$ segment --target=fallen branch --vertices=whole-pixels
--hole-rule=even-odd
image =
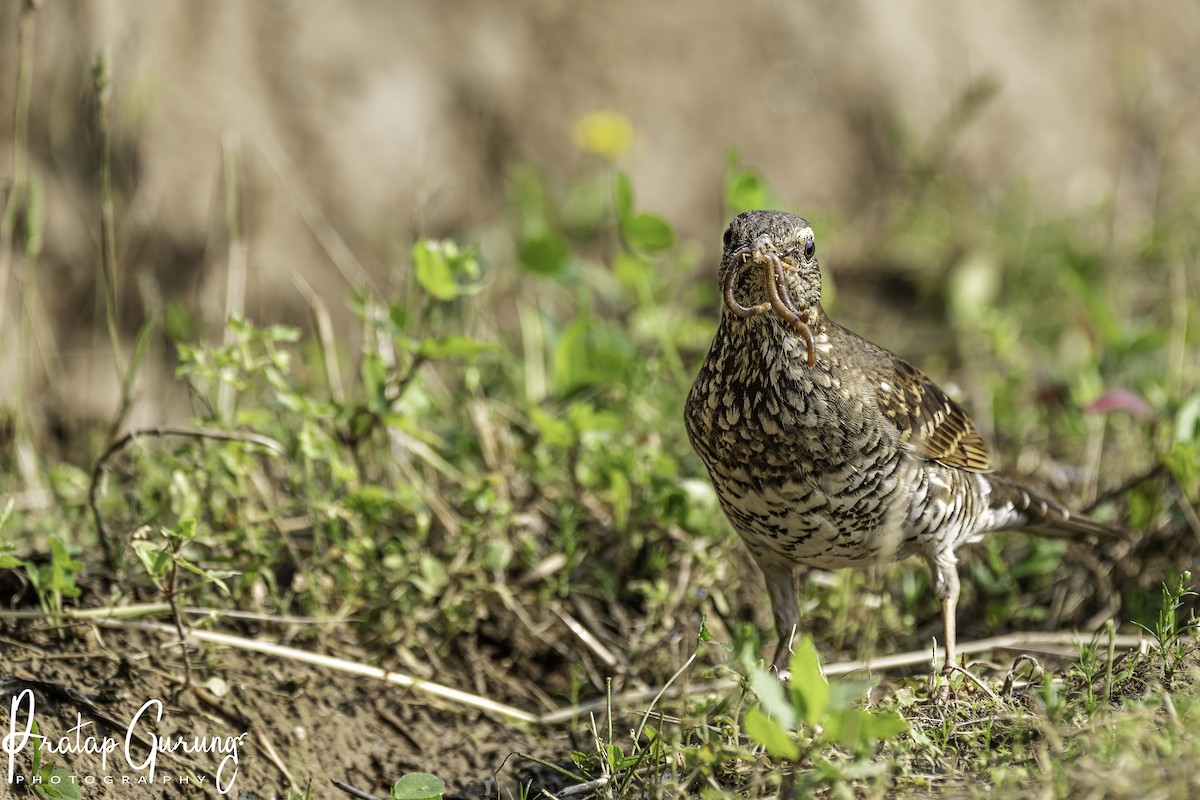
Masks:
[[[163,602],[76,609],[66,609],[52,614],[41,610],[12,610],[0,609],[0,619],[24,619],[82,621],[94,621],[98,619],[122,619],[158,616],[172,612],[170,604]],[[181,613],[197,617],[223,618],[291,625],[310,625],[337,624],[347,621],[349,617],[315,617],[282,615],[206,607],[189,606],[180,609]]]
[[[351,796],[360,800],[381,800],[377,796],[356,788],[337,779],[331,779],[331,782],[334,787]]]
[[[364,664],[258,640],[210,631],[191,630],[186,637],[190,641],[222,645],[386,681],[431,696],[521,722],[545,726],[560,724],[599,711],[676,697],[683,693],[684,687],[669,685],[644,688],[561,708],[539,715],[480,696],[432,682]],[[964,654],[1001,650],[1042,652],[1059,655],[1074,650],[1094,639],[1094,635],[1075,632],[1023,632],[959,643],[958,651]],[[867,671],[880,671],[928,663],[930,654],[924,649],[884,657],[826,664],[823,669],[827,677]],[[177,630],[167,625],[124,620],[112,615],[93,615],[86,618],[98,626],[111,629],[137,630],[176,638]],[[1122,634],[1104,638],[1112,647],[1146,652],[1154,643],[1142,634]],[[717,680],[685,687],[688,694],[703,694],[728,690],[738,684],[732,680]],[[21,612],[0,613],[0,618]]]
[[[381,680],[462,705],[497,714],[510,719],[527,723],[538,723],[537,715],[479,696],[418,678],[347,660],[262,641],[209,631],[190,630],[187,640],[228,646],[244,651],[255,652]],[[136,630],[175,637],[175,628],[166,625],[102,618],[94,621],[96,625],[111,629]]]

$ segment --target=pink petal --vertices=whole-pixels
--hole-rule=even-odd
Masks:
[[[1127,389],[1118,388],[1108,390],[1098,398],[1082,408],[1086,413],[1101,414],[1123,411],[1147,419],[1156,419],[1156,414],[1152,407],[1139,395]]]

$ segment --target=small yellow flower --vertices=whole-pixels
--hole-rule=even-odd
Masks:
[[[582,116],[575,124],[572,132],[575,144],[582,150],[605,158],[616,159],[628,151],[633,141],[633,128],[628,118],[619,112],[607,110],[591,112]]]

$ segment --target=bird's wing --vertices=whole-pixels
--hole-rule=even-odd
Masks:
[[[988,449],[969,416],[935,384],[913,366],[889,353],[890,357],[872,368],[871,375],[880,409],[899,432],[901,441],[920,457],[971,472],[984,473],[992,471]]]

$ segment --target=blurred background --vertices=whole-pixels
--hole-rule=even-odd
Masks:
[[[721,230],[735,207],[727,185],[748,169],[755,198],[804,214],[816,223],[824,265],[838,293],[840,319],[911,357],[937,356],[948,316],[977,318],[978,305],[1004,301],[1004,286],[1027,279],[1038,300],[1049,303],[1059,284],[1033,273],[1062,269],[1078,246],[1014,267],[1010,239],[1036,252],[1031,220],[1066,220],[1085,253],[1105,253],[1093,271],[1130,285],[1117,294],[1117,317],[1163,317],[1169,296],[1196,292],[1195,263],[1157,236],[1174,217],[1190,214],[1197,187],[1200,7],[1185,2],[1147,8],[1118,2],[963,4],[944,2],[638,2],[615,0],[596,9],[558,2],[358,2],[348,3],[10,2],[0,4],[0,108],[0,151],[16,153],[0,170],[6,205],[0,291],[0,403],[11,409],[36,397],[20,414],[38,441],[70,459],[86,459],[96,448],[77,441],[79,430],[188,418],[187,392],[173,378],[174,342],[220,331],[227,313],[312,328],[312,296],[320,297],[339,335],[358,335],[351,300],[359,290],[393,298],[409,284],[409,249],[418,238],[452,236],[480,249],[486,273],[539,264],[540,230],[557,225],[580,241],[551,242],[549,258],[573,259],[575,271],[606,258],[585,236],[615,171],[629,174],[639,208],[653,210],[675,231],[668,283],[688,287],[711,282]],[[130,359],[149,322],[144,358],[123,394],[112,342]],[[105,266],[102,194],[111,213],[112,266]],[[1091,345],[1077,337],[1053,345],[1068,354]],[[112,159],[104,191],[100,153]],[[501,328],[517,324],[496,307]]]

